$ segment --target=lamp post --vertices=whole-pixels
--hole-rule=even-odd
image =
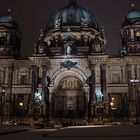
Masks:
[[[19,104],[20,108],[21,113],[20,111],[21,114],[20,117],[21,117],[20,121],[20,125],[22,123],[23,115],[23,102],[20,102]]]
[[[112,119],[113,115],[112,109],[114,105],[114,102],[112,100],[110,103],[110,116]]]
[[[3,115],[4,111],[3,113],[4,109],[4,99],[5,93],[5,89],[3,87],[1,94],[1,126],[3,123],[3,116],[4,114]]]
[[[110,102],[110,114],[112,118],[116,118],[117,105],[116,104],[116,98],[115,97],[111,97]]]

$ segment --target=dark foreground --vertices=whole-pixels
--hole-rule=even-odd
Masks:
[[[27,127],[26,128],[22,127],[15,127],[13,128],[11,127],[3,129],[4,128],[0,128],[0,140],[42,140],[84,140],[140,140],[140,125],[123,125],[111,126],[107,125],[109,126],[99,126],[81,127],[71,127],[59,129],[39,129]]]

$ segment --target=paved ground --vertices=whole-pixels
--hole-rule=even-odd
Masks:
[[[10,139],[17,140],[26,140],[30,139],[37,140],[75,140],[140,140],[140,125],[120,125],[116,126],[99,126],[81,127],[71,127],[59,129],[41,129],[27,128],[26,131],[21,132],[17,131],[10,133],[0,135],[0,140],[12,140]],[[0,133],[1,131],[2,127],[1,129],[0,127]],[[23,128],[18,129],[19,130]],[[23,129],[24,131],[24,128]]]
[[[0,136],[3,135],[15,133],[20,132],[26,131],[34,129],[36,129],[36,127],[24,126],[13,126],[15,125],[11,126],[13,125],[6,126],[2,125],[4,126],[0,126]]]

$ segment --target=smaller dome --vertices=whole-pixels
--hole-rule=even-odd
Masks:
[[[13,56],[14,57],[19,57],[20,55],[20,48],[21,38],[21,34],[18,23],[17,23],[11,15],[6,15],[8,16],[0,16],[0,46],[1,48],[0,53],[0,57],[5,57],[3,56],[9,57]]]
[[[140,11],[135,9],[132,7],[132,9],[128,11],[126,15],[125,16],[124,23],[123,21],[122,27],[129,25],[132,25],[130,26],[134,25],[139,24],[140,18]]]
[[[12,17],[10,16],[1,16],[0,19],[0,23],[7,23],[12,21]]]
[[[19,28],[18,24],[14,19],[12,16],[8,15],[9,16],[0,16],[0,25],[2,25],[8,28],[12,28],[18,30],[19,30]]]
[[[138,10],[133,9],[131,10],[127,13],[126,18],[127,20],[136,19],[140,18],[140,11]]]

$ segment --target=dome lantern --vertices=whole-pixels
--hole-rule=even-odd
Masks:
[[[69,0],[68,4],[69,6],[76,5],[77,5],[77,1],[75,0]]]

